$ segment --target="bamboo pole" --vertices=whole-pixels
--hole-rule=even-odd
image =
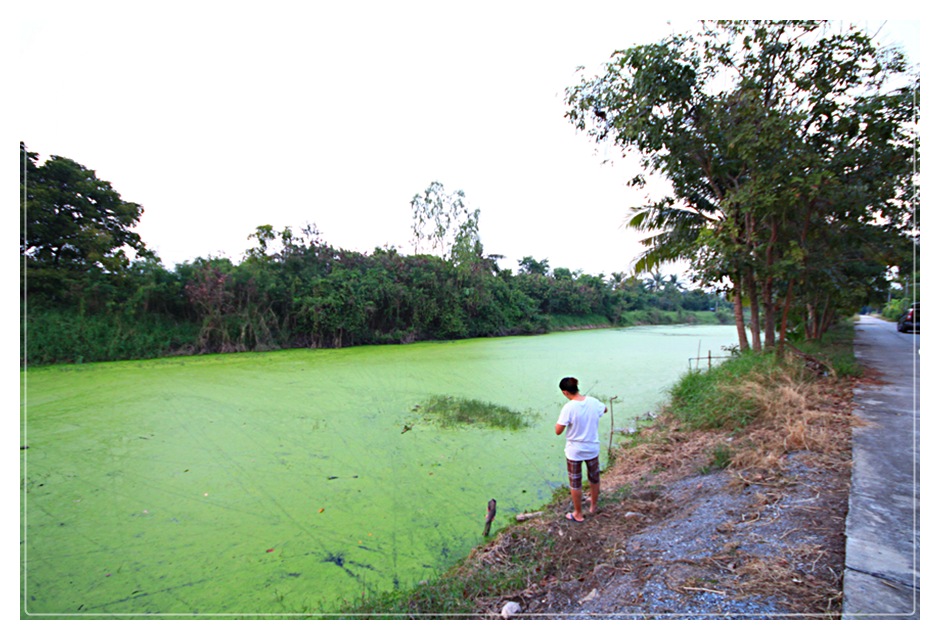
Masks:
[[[610,453],[612,446],[612,442],[614,430],[614,424],[613,405],[618,396],[614,396],[610,398],[611,427],[608,448],[608,461],[610,458]]]

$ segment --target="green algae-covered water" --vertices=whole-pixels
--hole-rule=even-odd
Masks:
[[[539,508],[566,482],[562,440],[552,429],[564,399],[556,387],[561,377],[572,375],[580,379],[582,391],[606,400],[614,395],[615,429],[622,429],[663,400],[667,389],[689,366],[688,359],[734,343],[734,327],[678,326],[583,331],[536,336],[325,350],[300,350],[38,368],[24,373],[24,445],[21,460],[25,536],[22,543],[24,615],[53,617],[234,616],[284,616],[342,612],[344,604],[372,591],[406,588],[442,572],[481,542],[487,501],[495,497],[499,508],[493,531],[514,521],[515,514]],[[512,430],[486,426],[437,424],[422,417],[421,403],[439,395],[489,402],[527,416],[530,426]],[[612,429],[607,415],[601,422],[601,439],[605,446]]]

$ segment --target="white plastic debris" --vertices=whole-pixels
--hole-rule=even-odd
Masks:
[[[598,596],[598,592],[596,588],[595,588],[587,595],[579,600],[579,604],[582,604],[586,602],[590,601],[594,599]]]
[[[517,602],[511,601],[505,604],[502,609],[500,614],[503,619],[508,619],[518,614],[521,610],[521,606]]]

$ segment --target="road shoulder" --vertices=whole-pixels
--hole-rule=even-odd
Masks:
[[[846,529],[846,566],[844,579],[843,619],[919,619],[919,353],[918,343],[910,336],[898,335],[893,325],[873,318],[863,317],[856,326],[855,350],[858,361],[878,377],[857,387],[855,396],[856,414],[866,425],[853,429],[853,469]]]

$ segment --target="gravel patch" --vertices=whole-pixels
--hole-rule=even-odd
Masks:
[[[566,538],[599,550],[592,570],[585,570],[575,579],[554,583],[540,593],[530,593],[519,617],[558,619],[733,619],[834,618],[841,601],[841,576],[844,564],[844,523],[848,489],[843,472],[811,466],[811,453],[788,454],[782,473],[766,484],[747,482],[730,470],[675,481],[645,501],[630,500],[608,506],[575,531],[566,522],[548,525],[565,544]]]

